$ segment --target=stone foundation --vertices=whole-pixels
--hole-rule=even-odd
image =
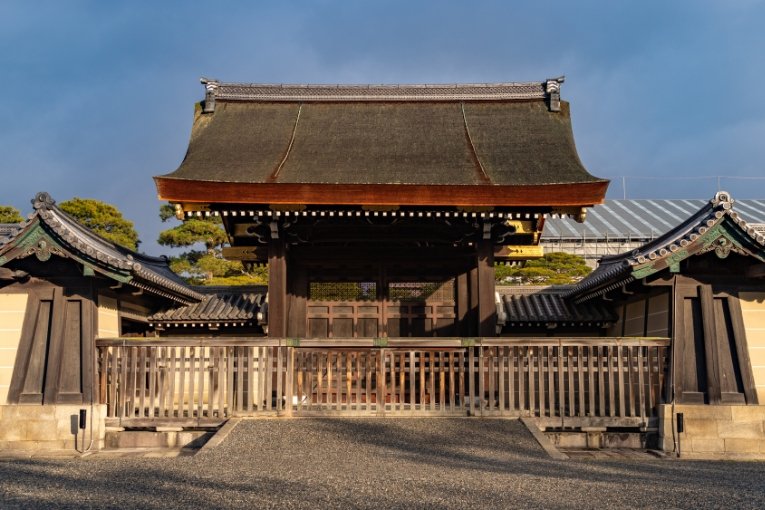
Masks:
[[[89,448],[93,440],[92,450],[102,449],[104,445],[105,430],[104,421],[107,406],[100,405],[13,405],[0,405],[0,450],[74,450],[75,446],[81,451]],[[86,427],[85,431],[78,429],[79,413],[82,408],[88,411]]]
[[[765,459],[765,406],[725,405],[675,405],[673,417],[671,405],[662,405],[660,411],[659,447],[668,452],[676,452],[678,447],[682,458],[715,459]],[[682,413],[684,418],[684,432],[677,434],[677,413]]]

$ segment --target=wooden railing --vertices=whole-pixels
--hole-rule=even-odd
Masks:
[[[497,415],[571,418],[631,419],[638,424],[657,414],[657,405],[663,401],[669,340],[652,338],[600,338],[372,339],[293,340],[283,339],[139,339],[98,339],[100,392],[101,402],[107,404],[109,421],[128,426],[146,426],[166,423],[203,425],[220,423],[229,417],[263,414],[296,415],[336,414],[349,415]]]

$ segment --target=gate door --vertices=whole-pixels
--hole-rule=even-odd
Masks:
[[[307,304],[307,330],[309,338],[349,338],[358,337],[374,338],[382,335],[382,305],[378,295],[378,286],[376,281],[312,281],[309,285],[309,300]]]
[[[454,279],[449,279],[444,281],[393,281],[388,283],[386,307],[387,331],[389,337],[408,337],[455,336],[455,323],[456,319]]]
[[[407,281],[391,280],[382,285],[371,279],[355,281],[313,281],[309,283],[309,295],[306,318],[308,338],[349,338],[454,336],[456,332],[455,289],[454,279],[426,281]]]

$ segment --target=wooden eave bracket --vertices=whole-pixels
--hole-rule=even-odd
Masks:
[[[29,277],[29,273],[21,270],[11,270],[10,268],[0,267],[0,281],[16,281],[25,279]]]
[[[751,278],[765,278],[765,264],[758,264],[760,265],[753,266],[747,269],[746,273],[746,277]]]

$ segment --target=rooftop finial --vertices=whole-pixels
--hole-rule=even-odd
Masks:
[[[51,197],[49,193],[45,192],[38,192],[35,196],[31,201],[34,209],[37,210],[42,208],[46,208],[55,204],[55,200]]]
[[[711,202],[715,205],[723,204],[725,209],[729,209],[733,204],[733,200],[730,194],[726,191],[720,191],[717,192]]]
[[[205,87],[205,99],[203,109],[203,113],[210,113],[214,112],[215,108],[215,95],[220,83],[218,80],[203,77],[199,80]]]
[[[565,80],[565,76],[561,76],[556,78],[548,79],[545,82],[546,93],[549,95],[549,107],[550,111],[556,112],[560,111],[560,86]]]

